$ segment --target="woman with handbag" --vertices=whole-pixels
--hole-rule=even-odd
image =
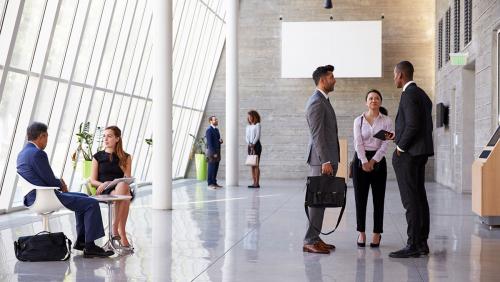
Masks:
[[[354,127],[353,125],[355,154],[352,167],[353,181],[355,195],[357,226],[358,235],[357,240],[358,247],[365,247],[366,243],[365,225],[366,219],[366,211],[369,189],[370,185],[372,188],[372,195],[374,211],[374,223],[372,241],[369,247],[379,247],[383,230],[384,200],[385,196],[387,173],[387,168],[385,156],[388,144],[387,135],[385,140],[381,140],[374,137],[375,134],[381,130],[392,132],[392,121],[387,115],[387,111],[381,107],[382,99],[382,95],[378,90],[372,89],[366,95],[366,105],[368,110],[354,120]]]
[[[262,150],[262,146],[260,140],[261,129],[260,122],[260,116],[257,111],[253,110],[249,110],[247,119],[249,124],[247,125],[246,130],[246,141],[248,145],[248,154],[246,164],[251,166],[251,172],[252,176],[253,184],[248,186],[248,188],[260,188],[259,182],[260,178],[260,169],[259,167],[260,157]]]

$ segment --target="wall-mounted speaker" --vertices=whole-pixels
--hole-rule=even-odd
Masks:
[[[438,103],[436,106],[436,126],[437,128],[445,126],[448,126],[449,122],[449,107],[444,105],[443,103]]]

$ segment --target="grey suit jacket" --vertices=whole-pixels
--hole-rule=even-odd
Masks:
[[[306,106],[306,116],[310,132],[310,137],[307,156],[307,163],[312,166],[316,165],[320,165],[324,163],[329,162],[333,165],[335,170],[338,166],[340,153],[339,149],[338,132],[336,116],[333,108],[328,100],[323,95],[320,91],[316,90],[309,99]]]

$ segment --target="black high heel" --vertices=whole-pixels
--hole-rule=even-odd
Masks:
[[[357,246],[360,247],[365,247],[366,245],[366,243],[364,242],[359,242],[359,239],[360,235],[359,233],[356,242],[357,240]]]
[[[379,242],[375,244],[376,243],[371,242],[373,243],[370,243],[370,247],[373,248],[378,248],[380,244],[382,236],[381,235],[380,233],[379,235]]]

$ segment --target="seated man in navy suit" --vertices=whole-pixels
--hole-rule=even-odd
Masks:
[[[105,235],[98,201],[81,193],[68,192],[67,187],[63,179],[57,179],[51,169],[47,155],[44,151],[48,140],[47,125],[38,122],[34,122],[27,128],[27,136],[28,142],[18,156],[17,161],[17,173],[33,185],[51,187],[60,187],[60,191],[55,191],[56,195],[62,204],[67,208],[75,212],[76,219],[77,239],[73,247],[78,250],[83,250],[84,257],[107,257],[113,255],[114,251],[106,251],[94,244],[94,240],[102,237]],[[34,203],[36,196],[36,190],[32,190],[24,196],[24,205],[29,206]]]

